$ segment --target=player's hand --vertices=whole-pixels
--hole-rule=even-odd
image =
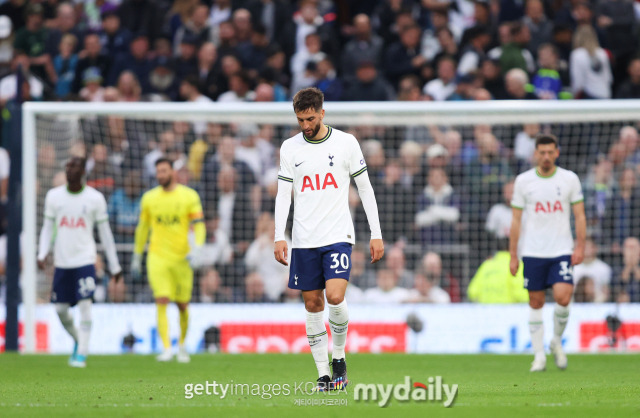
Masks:
[[[510,262],[509,266],[511,275],[514,276],[517,274],[519,266],[519,259],[516,257],[511,256]]]
[[[46,260],[37,260],[37,265],[40,270],[44,270],[46,267]]]
[[[142,264],[142,254],[133,254],[133,257],[131,263],[131,273],[132,279],[137,280],[141,278]]]
[[[196,269],[202,266],[202,256],[203,246],[193,246],[189,254],[188,253],[187,259],[190,265],[193,269]]]
[[[113,282],[119,282],[122,278],[122,271],[120,271],[120,272],[111,276],[111,279],[115,281]]]
[[[584,248],[580,247],[576,247],[573,252],[572,256],[571,257],[571,264],[574,266],[582,263],[584,258]]]
[[[383,257],[384,253],[384,247],[383,240],[381,239],[371,239],[370,242],[371,264],[375,263],[381,259]]]
[[[286,266],[288,266],[287,257],[288,259],[288,249],[287,242],[284,240],[280,241],[275,242],[275,247],[274,251],[275,259],[280,263]]]

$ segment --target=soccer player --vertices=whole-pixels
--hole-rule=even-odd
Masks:
[[[158,332],[163,344],[164,350],[156,359],[165,363],[173,358],[173,352],[170,345],[167,308],[170,301],[176,302],[179,310],[181,330],[177,358],[178,362],[187,363],[191,360],[183,344],[187,333],[189,316],[188,307],[191,297],[193,285],[193,273],[189,260],[195,256],[205,242],[206,234],[200,197],[195,190],[177,183],[171,160],[161,157],[155,163],[158,186],[146,192],[142,197],[140,218],[135,233],[135,245],[132,263],[132,273],[139,276],[141,271],[142,255],[151,229],[147,259],[147,272],[150,285],[156,302]],[[195,242],[192,249],[189,241],[189,231],[193,227]]]
[[[113,236],[109,226],[106,200],[102,194],[93,188],[82,184],[86,162],[84,158],[73,157],[66,163],[65,170],[67,184],[49,190],[45,199],[44,220],[40,236],[37,263],[41,270],[45,269],[47,256],[53,244],[55,270],[51,298],[63,326],[75,341],[73,353],[69,359],[69,366],[85,368],[92,322],[91,311],[93,294],[96,287],[96,245],[93,232],[96,225],[107,257],[112,280],[119,281],[122,275]],[[68,308],[77,304],[80,312],[80,328],[76,328]]]
[[[546,359],[543,343],[544,332],[542,314],[542,310],[545,300],[545,289],[552,287],[555,302],[553,336],[549,347],[554,356],[557,367],[564,370],[567,366],[567,359],[562,346],[562,336],[569,317],[569,305],[573,291],[573,277],[572,266],[579,264],[583,261],[586,236],[586,222],[583,198],[580,181],[576,174],[554,164],[559,155],[558,142],[556,136],[541,134],[536,138],[535,149],[536,167],[521,174],[516,178],[512,202],[513,214],[510,235],[510,274],[515,275],[519,268],[518,245],[523,211],[526,213],[525,234],[521,251],[524,268],[524,287],[529,291],[529,326],[533,350],[535,356],[530,370],[534,372],[546,370]],[[571,210],[574,214],[576,235],[575,246],[570,223]]]
[[[324,124],[323,93],[315,87],[298,91],[293,100],[294,111],[302,132],[284,142],[281,147],[278,189],[275,210],[275,259],[287,266],[288,250],[285,238],[285,228],[291,202],[292,187],[294,192],[294,211],[289,289],[301,289],[306,310],[306,332],[319,375],[317,390],[343,389],[348,384],[345,357],[345,348],[348,325],[348,309],[344,298],[351,267],[350,257],[355,239],[353,222],[349,211],[348,198],[351,177],[355,180],[368,219],[371,232],[370,249],[372,263],[379,261],[384,254],[384,250],[374,191],[368,177],[366,164],[360,147],[355,137]],[[329,308],[329,322],[333,339],[332,378],[330,374],[328,356],[328,337],[324,321],[325,293]]]

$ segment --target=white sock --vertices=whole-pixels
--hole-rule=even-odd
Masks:
[[[326,376],[324,375],[331,376],[329,368],[328,351],[328,337],[324,320],[324,312],[311,313],[313,312],[307,312],[306,317],[306,330],[308,339],[312,354],[318,370],[319,377]]]
[[[83,299],[78,303],[78,307],[80,312],[79,342],[78,349],[78,354],[80,355],[87,356],[88,352],[90,332],[91,332],[92,320],[91,311],[92,305],[92,301],[89,299]]]
[[[566,327],[569,318],[569,314],[570,310],[569,306],[563,306],[556,303],[554,311],[554,339],[560,344],[562,340],[562,335]]]
[[[544,344],[543,346],[544,328],[542,314],[542,308],[538,309],[530,308],[529,323],[529,327],[531,336],[532,348],[535,355],[540,355],[539,353],[544,354]]]
[[[329,310],[329,322],[332,335],[333,345],[333,352],[332,359],[345,359],[345,349],[348,326],[348,310],[346,300],[343,300],[340,304],[334,305],[328,304]]]
[[[77,344],[78,341],[78,332],[76,328],[72,317],[69,311],[70,305],[66,303],[56,303],[55,305],[56,311],[64,328],[72,337]]]

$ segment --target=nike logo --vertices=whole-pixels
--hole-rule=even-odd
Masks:
[[[348,271],[346,270],[341,270],[343,271],[336,270],[335,273],[337,274],[342,273]]]
[[[303,160],[303,162],[296,164],[294,162],[295,167],[297,167],[305,162]]]

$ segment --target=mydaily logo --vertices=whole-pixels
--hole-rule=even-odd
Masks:
[[[388,406],[391,399],[402,402],[414,401],[417,402],[442,402],[444,407],[450,407],[457,396],[458,388],[458,384],[444,384],[441,376],[429,377],[426,384],[417,381],[412,383],[411,376],[405,376],[404,383],[394,384],[369,384],[359,383],[354,386],[354,401],[377,402],[378,406],[383,407]]]

